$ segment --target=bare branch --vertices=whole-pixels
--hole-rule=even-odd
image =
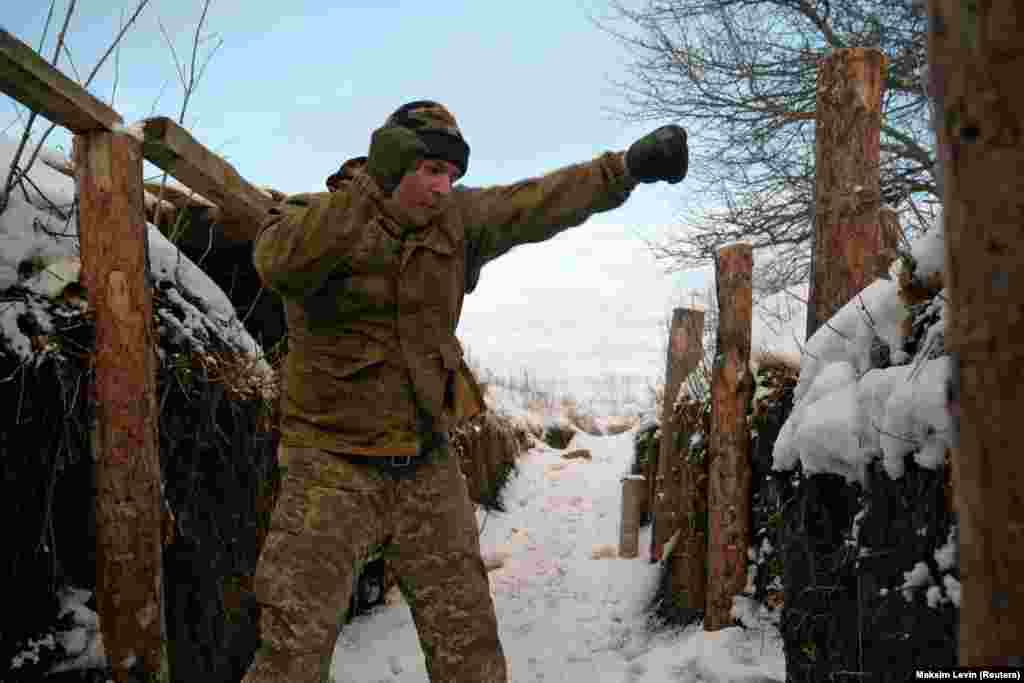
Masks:
[[[69,65],[77,81],[81,80],[80,74],[78,72],[77,68],[74,63],[72,55],[66,43],[63,46],[64,53],[67,57]]]
[[[66,33],[68,27],[76,4],[76,0],[71,0],[66,13],[65,20],[58,37],[57,45],[55,49],[54,56],[51,62],[55,67],[58,62],[59,56],[64,45]]]
[[[40,40],[36,50],[37,53],[42,54],[42,52],[45,41],[54,12],[55,8],[56,0],[51,0]]]
[[[12,159],[8,175],[3,187],[3,195],[0,199],[0,215],[4,212],[9,204],[10,193],[18,182],[20,177],[28,173],[38,153],[38,147],[23,171],[18,166],[22,154],[30,138],[32,128],[38,113],[33,111],[30,114],[18,146]],[[62,27],[60,31],[51,64],[56,66],[64,43],[65,35],[73,13],[76,0],[71,0],[68,7]],[[44,34],[48,28],[52,11],[52,4],[51,11],[47,18]]]
[[[150,117],[155,115],[157,105],[160,99],[166,90],[170,83],[170,79],[165,80],[158,93],[151,106],[150,113]]]
[[[180,82],[183,88],[187,88],[187,80],[183,68],[175,50],[173,42],[167,32],[161,20],[158,19],[158,25],[167,45],[170,50]]]
[[[189,65],[187,73],[178,57],[173,44],[161,22],[160,28],[171,51],[183,89],[183,99],[178,118],[179,125],[183,125],[185,117],[191,98],[198,86],[209,62],[216,50],[224,43],[220,39],[196,70],[200,46],[206,39],[201,38],[211,0],[204,0],[201,15],[193,34],[192,47]],[[154,210],[153,223],[159,225],[162,204],[168,176],[165,172],[161,177],[161,183],[158,195],[158,201]]]
[[[89,86],[94,78],[115,48],[119,45],[125,34],[134,23],[145,7],[149,4],[150,0],[139,0],[138,4],[126,23],[122,26],[119,32],[106,51],[91,71],[84,84],[85,88]]]
[[[110,99],[110,106],[113,108],[119,82],[120,68],[120,58],[121,46],[118,45],[114,54],[114,77]],[[123,26],[124,22],[124,11],[122,8],[119,21],[119,26]]]

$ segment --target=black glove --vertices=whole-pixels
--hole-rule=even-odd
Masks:
[[[671,124],[659,128],[641,138],[631,145],[625,157],[628,174],[641,183],[651,183],[662,180],[674,185],[679,182],[686,176],[688,165],[687,132],[679,125]]]

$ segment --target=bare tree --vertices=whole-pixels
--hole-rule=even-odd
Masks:
[[[183,94],[182,102],[178,118],[179,125],[183,125],[190,101],[198,86],[214,53],[223,45],[223,39],[216,34],[204,36],[203,32],[211,0],[203,0],[201,15],[193,34],[189,62],[183,63],[179,58],[173,42],[162,22],[159,22],[159,27],[173,59]],[[160,214],[167,182],[168,174],[164,172],[161,177],[160,189],[152,222],[155,226],[160,224]],[[215,41],[200,63],[200,46],[211,41]],[[183,226],[179,223],[175,227],[170,236],[171,242],[175,242]]]
[[[688,228],[664,243],[651,245],[656,255],[676,270],[709,266],[718,247],[737,241],[751,242],[756,251],[755,291],[762,296],[807,281],[814,209],[814,125],[818,59],[834,48],[879,46],[889,59],[882,127],[881,191],[883,202],[899,211],[903,228],[914,234],[933,222],[938,204],[927,96],[922,78],[926,60],[925,19],[922,9],[909,1],[890,3],[878,0],[645,0],[631,9],[618,0],[609,0],[612,15],[591,20],[625,44],[635,57],[629,68],[633,80],[616,84],[624,94],[626,109],[616,112],[628,121],[669,120],[681,122],[691,133],[691,192],[712,210],[685,209],[682,223]]]

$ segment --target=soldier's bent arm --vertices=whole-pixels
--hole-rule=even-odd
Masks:
[[[624,203],[637,183],[627,172],[622,153],[607,152],[590,162],[568,166],[538,178],[527,179],[513,184],[479,189],[456,188],[455,199],[463,215],[467,238],[467,270],[476,275],[485,263],[503,254],[516,245],[544,241],[569,228],[580,225],[593,214],[617,208]]]
[[[254,253],[254,265],[263,282],[283,296],[294,298],[301,298],[321,287],[329,275],[344,265],[344,248],[349,241],[343,233],[358,224],[342,218],[353,209],[354,197],[350,191],[295,195],[272,210],[255,242]]]

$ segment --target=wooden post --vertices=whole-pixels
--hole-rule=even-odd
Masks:
[[[656,561],[661,559],[662,548],[679,526],[680,497],[679,477],[680,465],[679,450],[675,447],[678,433],[678,422],[675,418],[673,408],[681,386],[686,377],[697,367],[703,352],[702,343],[704,312],[696,309],[674,308],[670,330],[666,364],[666,388],[663,403],[660,432],[659,453],[654,485],[648,494],[653,517],[651,539],[651,559]]]
[[[1024,583],[1020,578],[1024,572],[1024,464],[1020,444],[1021,408],[1024,404],[1024,136],[1024,92],[1019,83],[1019,65],[1024,54],[1024,9],[1020,3],[1003,0],[977,4],[932,0],[929,5],[931,32],[929,51],[930,90],[935,96],[939,156],[942,161],[948,302],[946,341],[951,354],[950,410],[954,417],[954,486],[959,523],[959,570],[962,598],[959,614],[959,666],[974,667],[1001,665],[1024,666]]]
[[[646,482],[646,490],[644,498],[644,509],[651,514],[651,524],[653,530],[653,518],[656,476],[659,462],[658,450],[652,447],[648,451],[647,456],[647,460],[641,469],[641,473],[644,477]],[[658,432],[659,436],[658,445],[660,449],[661,431],[661,425],[659,424]],[[651,562],[655,561],[652,556]],[[653,553],[653,546],[651,550]]]
[[[718,249],[716,261],[716,285],[720,311],[717,338],[717,351],[712,374],[712,430],[710,448],[708,504],[709,509],[708,588],[705,622],[705,630],[717,630],[734,624],[730,614],[733,596],[742,592],[746,584],[747,549],[751,541],[751,506],[752,485],[750,432],[747,423],[747,408],[755,383],[749,369],[752,323],[752,246],[743,242]]]
[[[622,478],[622,505],[620,527],[619,558],[635,558],[638,554],[641,509],[640,505],[646,483],[644,477],[640,475],[627,475]]]
[[[680,464],[679,538],[675,547],[669,580],[670,590],[678,607],[689,614],[683,617],[687,623],[699,617],[705,610],[707,595],[708,494],[708,457],[705,443],[705,457],[698,459],[685,459]],[[696,409],[684,409],[680,429],[691,435],[705,430],[702,407]],[[701,406],[697,401],[693,406]]]
[[[80,134],[73,139],[78,182],[82,281],[95,314],[95,394],[96,416],[94,444],[96,476],[97,610],[107,658],[118,683],[127,683],[130,663],[148,674],[162,670],[161,582],[162,578],[161,531],[162,514],[155,391],[155,343],[151,316],[152,298],[146,271],[147,234],[143,207],[141,145],[128,135],[103,132]]]
[[[886,56],[876,48],[838,49],[821,60],[818,72],[817,98],[815,220],[807,324],[808,338],[838,310],[875,278],[874,260],[882,245],[878,212],[880,201],[879,178],[881,103],[886,67]]]

